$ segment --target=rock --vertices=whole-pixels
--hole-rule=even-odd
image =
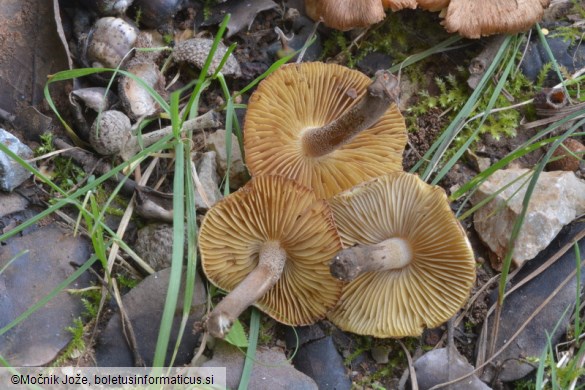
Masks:
[[[309,377],[298,371],[290,364],[282,350],[278,348],[271,348],[259,347],[256,352],[255,363],[252,370],[248,388],[261,390],[266,389],[314,390],[318,389],[317,384]],[[227,389],[237,389],[239,384],[244,364],[245,354],[236,347],[224,341],[217,340],[213,353],[213,358],[202,364],[201,367],[226,367],[227,375]]]
[[[430,351],[426,353],[414,362],[414,366],[418,385],[420,390],[428,389],[438,384],[447,382],[472,372],[475,368],[454,348],[451,349],[451,355],[450,357],[447,348],[441,348]],[[450,386],[449,389],[454,390],[487,390],[491,389],[474,374]]]
[[[551,336],[550,342],[554,347],[565,333],[569,323],[569,318],[574,312],[576,297],[577,278],[573,277],[529,323],[512,343],[496,358],[497,370],[497,379],[507,382],[522,378],[534,370],[534,366],[523,362],[523,357],[539,357],[548,344],[547,336]],[[524,324],[534,312],[562,283],[576,268],[575,249],[571,246],[561,257],[541,273],[509,295],[504,301],[500,318],[498,334],[495,350],[499,350]],[[561,230],[557,238],[542,252],[534,259],[526,264],[510,282],[512,287],[519,283],[553,256],[565,245],[573,241],[575,236],[585,230],[585,223],[572,223]],[[488,331],[481,334],[480,338],[491,340],[494,315],[489,317]],[[496,373],[486,370],[482,376],[484,380],[491,381]],[[585,253],[585,239],[580,239],[579,244],[581,256]],[[490,306],[497,301],[497,290],[490,295]],[[585,273],[581,272],[581,287],[585,282]]]
[[[580,44],[577,40],[573,45],[569,40],[565,40],[561,37],[547,37],[547,42],[557,63],[564,68],[571,74],[585,65],[585,46]],[[544,65],[551,62],[547,52],[537,35],[528,43],[528,47],[520,68],[525,75],[532,81],[535,81]],[[547,74],[544,87],[552,87],[560,82],[553,68]]]
[[[391,348],[387,346],[376,346],[372,347],[370,352],[371,352],[372,357],[376,362],[378,364],[384,364],[388,363],[389,359],[389,355]]]
[[[0,269],[11,263],[0,274],[0,327],[5,327],[47,295],[75,271],[75,267],[69,263],[81,265],[89,259],[92,249],[89,241],[59,227],[54,223],[42,227],[36,226],[8,239],[0,245]],[[81,316],[84,311],[84,307],[79,296],[62,291],[21,322],[0,336],[0,355],[13,366],[42,366],[54,360],[62,349],[72,340],[72,334],[65,329],[73,325],[73,320]],[[90,286],[93,279],[87,271],[66,288],[79,289]]]
[[[207,210],[221,199],[221,194],[219,191],[220,180],[216,170],[217,165],[216,160],[216,152],[210,151],[202,154],[201,158],[197,161],[196,166],[197,174],[201,185],[200,187],[196,185],[195,192],[195,200],[196,208]],[[201,195],[205,193],[205,198]]]
[[[286,326],[284,333],[285,340],[287,349],[294,350],[299,347],[303,345],[312,341],[320,339],[325,337],[325,333],[318,324],[313,324],[315,325],[295,327]]]
[[[237,137],[232,133],[231,146],[231,163],[229,179],[230,177],[230,188],[237,189],[246,183],[249,179],[249,175],[245,166],[244,165]],[[227,164],[226,131],[221,129],[207,136],[207,145],[208,149],[216,152],[218,172],[221,177],[224,177],[227,171]]]
[[[31,176],[32,174],[5,153],[0,150],[0,190],[10,192],[21,184]],[[11,151],[23,159],[28,159],[33,156],[33,152],[29,147],[22,143],[14,136],[4,129],[0,128],[0,142]]]
[[[516,242],[512,259],[516,266],[533,258],[552,241],[564,225],[569,223],[585,211],[585,182],[577,178],[573,172],[556,171],[541,173],[532,195],[523,226]],[[527,176],[518,180],[501,192],[487,204],[480,208],[474,215],[474,226],[480,237],[499,259],[503,258],[507,252],[509,238],[517,216],[521,213],[523,200],[527,185],[521,186],[527,180]],[[522,175],[527,173],[528,169],[511,169],[495,171],[487,181],[482,184],[472,198],[472,203],[476,204],[500,190],[507,184],[517,179]],[[496,269],[498,264],[493,264]]]
[[[122,298],[123,304],[132,324],[138,345],[138,349],[147,366],[152,366],[155,349],[159,330],[159,326],[165,303],[171,269],[167,268],[149,276]],[[101,334],[95,349],[95,354],[98,367],[130,367],[135,365],[133,356],[127,345],[123,332],[119,313],[116,313],[110,320]],[[187,364],[193,357],[193,352],[197,344],[199,335],[192,334],[191,330],[195,321],[200,321],[205,312],[206,304],[206,294],[201,278],[196,275],[194,292],[191,307],[190,315],[174,362],[176,366]],[[183,298],[180,294],[168,348],[166,365],[170,360],[176,343],[178,330],[182,315]]]
[[[172,258],[173,230],[173,226],[165,223],[151,223],[138,230],[137,237],[134,247],[134,251],[156,271],[162,270],[171,266]]]
[[[330,336],[302,345],[293,359],[293,363],[297,369],[311,377],[317,384],[320,390],[326,389],[337,390],[351,389],[352,385],[347,373],[341,357],[336,349],[331,336]]]
[[[16,193],[0,193],[0,218],[24,209],[28,206],[28,200],[20,194]]]

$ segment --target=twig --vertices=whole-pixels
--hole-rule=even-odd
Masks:
[[[133,328],[131,322],[123,305],[122,300],[117,284],[116,279],[112,277],[111,282],[114,292],[114,296],[118,306],[121,320],[123,333],[134,358],[135,367],[146,367],[146,364],[139,351],[138,345]]]
[[[416,373],[414,369],[412,357],[411,357],[410,353],[406,347],[401,340],[398,339],[397,341],[402,348],[405,353],[407,359],[409,372],[410,372],[411,380],[411,389],[414,390],[418,390],[418,386]]]

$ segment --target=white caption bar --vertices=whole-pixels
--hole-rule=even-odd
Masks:
[[[140,389],[144,388],[155,389],[226,389],[226,367],[139,368],[131,367],[20,367],[8,368],[0,367],[0,389],[12,390],[37,389],[100,389],[125,388]]]

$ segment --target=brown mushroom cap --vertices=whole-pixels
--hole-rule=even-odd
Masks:
[[[305,10],[308,16],[315,21],[322,19],[326,26],[339,30],[344,31],[356,28],[369,26],[378,22],[385,18],[385,13],[380,0],[305,0]]]
[[[337,303],[341,290],[341,283],[330,275],[328,264],[331,258],[342,246],[333,221],[331,212],[327,202],[317,199],[313,191],[292,180],[279,176],[262,176],[254,178],[238,191],[218,202],[206,215],[200,231],[199,242],[203,269],[208,279],[215,285],[227,291],[233,290],[258,264],[260,250],[264,244],[277,242],[286,253],[287,258],[280,278],[255,305],[279,322],[292,325],[308,325],[322,318]]]
[[[391,238],[400,238],[407,242],[412,252],[410,264],[397,269],[364,273],[345,286],[338,305],[327,317],[343,330],[378,337],[399,337],[420,335],[424,327],[435,327],[449,319],[466,301],[475,278],[475,264],[473,252],[464,232],[450,209],[445,192],[439,187],[426,184],[415,175],[401,172],[396,172],[373,180],[337,195],[329,201],[345,248],[359,244],[374,245]]]
[[[443,23],[447,31],[456,32],[467,38],[478,38],[489,35],[503,33],[516,33],[528,29],[542,18],[544,12],[551,0],[484,0],[480,1],[462,0],[451,0]]]
[[[417,0],[382,0],[383,8],[387,9],[391,9],[392,11],[396,11],[408,8],[411,9],[415,9],[417,6]]]
[[[328,198],[357,184],[388,172],[402,170],[402,155],[406,142],[406,133],[404,119],[394,103],[373,126],[361,132],[347,144],[324,156],[311,158],[304,153],[300,138],[305,130],[322,126],[341,116],[366,90],[372,81],[360,72],[339,65],[314,62],[285,65],[264,80],[250,98],[244,125],[244,142],[247,165],[252,175],[279,174],[292,178],[313,189],[319,198]]]

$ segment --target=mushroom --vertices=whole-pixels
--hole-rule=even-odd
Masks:
[[[515,33],[526,30],[540,20],[551,0],[485,0],[481,1],[461,0],[451,0],[448,7],[443,24],[448,32],[456,32],[467,38],[478,38],[489,35],[504,33]]]
[[[475,266],[474,255],[465,233],[451,211],[444,189],[424,183],[417,175],[401,172],[394,172],[359,185],[334,197],[329,201],[344,247],[332,260],[331,271],[334,276],[349,283],[345,285],[338,306],[328,315],[329,319],[343,330],[378,337],[399,337],[420,335],[424,327],[435,327],[449,319],[466,301],[475,278]]]
[[[341,292],[341,283],[330,275],[328,265],[331,257],[341,249],[341,244],[329,207],[325,201],[317,199],[313,191],[295,181],[279,176],[261,176],[254,178],[239,190],[220,201],[207,212],[201,227],[199,242],[203,269],[208,279],[215,285],[230,292],[211,312],[206,322],[207,328],[211,335],[223,338],[229,330],[234,320],[249,306],[253,304],[278,321],[290,325],[308,325],[323,317],[336,304]]]
[[[310,18],[316,21],[322,20],[326,26],[339,30],[344,31],[360,27],[367,27],[384,19],[385,15],[384,9],[380,0],[356,0],[352,1],[348,0],[305,0],[305,11]]]
[[[382,0],[383,7],[386,9],[391,9],[392,11],[396,11],[407,8],[413,9],[417,7],[417,1],[415,0]]]
[[[292,178],[313,189],[319,198],[328,198],[359,183],[392,171],[402,170],[401,158],[406,142],[406,133],[404,119],[395,104],[391,105],[397,98],[399,88],[397,79],[387,72],[378,73],[374,83],[362,73],[339,65],[314,62],[285,65],[266,78],[250,97],[244,125],[244,145],[247,165],[252,175],[279,174]]]

